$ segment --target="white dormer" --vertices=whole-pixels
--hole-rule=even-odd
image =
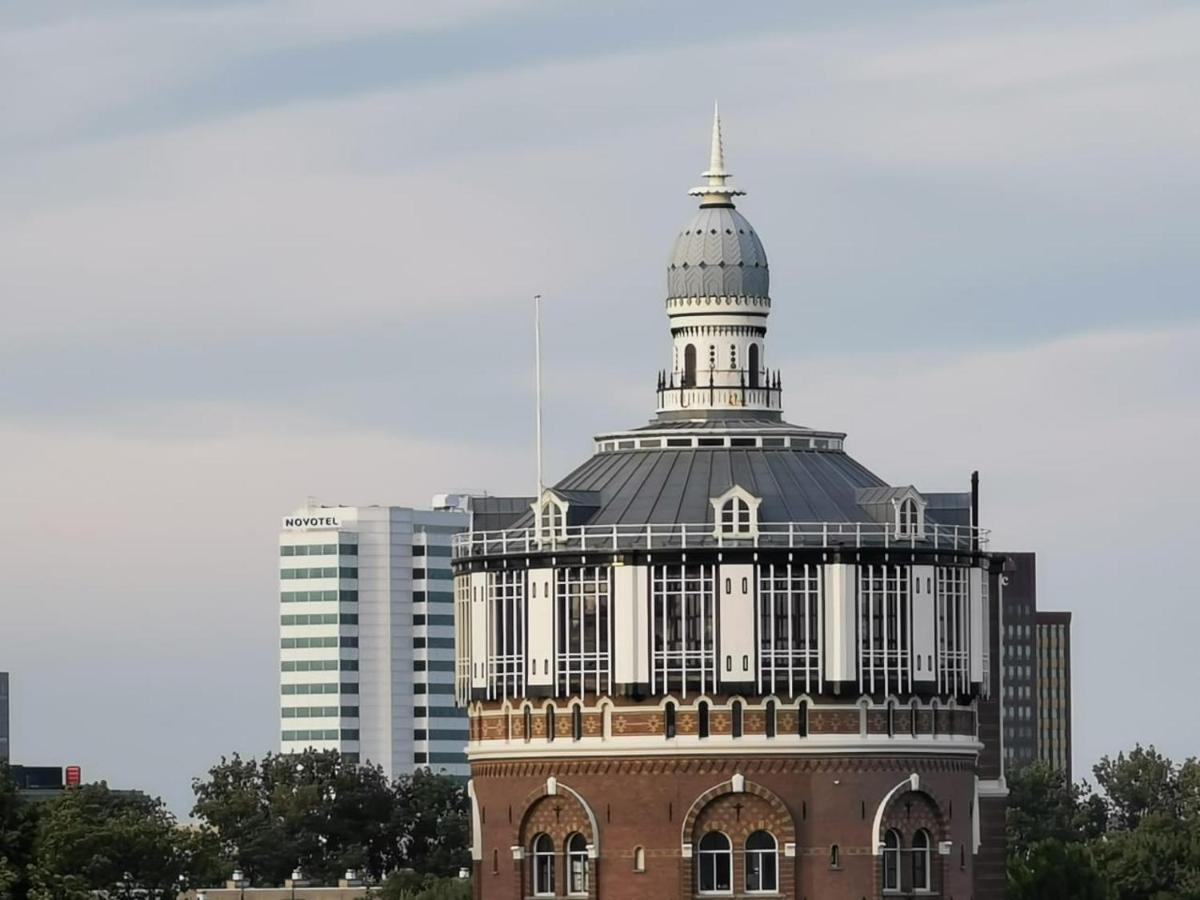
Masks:
[[[894,536],[898,539],[922,539],[924,535],[926,500],[911,486],[904,489],[890,498],[892,503]]]
[[[543,491],[540,501],[532,505],[536,533],[540,540],[552,541],[565,539],[566,535],[567,517],[569,502],[559,496],[551,490],[547,489]]]
[[[761,500],[738,485],[734,485],[724,493],[710,500],[714,514],[714,536],[726,538],[756,538],[758,533],[758,513]]]

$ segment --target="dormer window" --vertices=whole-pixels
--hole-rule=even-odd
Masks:
[[[721,515],[720,530],[727,534],[749,534],[751,530],[751,514],[749,504],[744,500],[738,497],[732,497],[721,506]]]
[[[567,505],[552,493],[548,491],[543,494],[542,502],[536,510],[537,518],[537,533],[540,540],[553,540],[562,539],[566,537]]]
[[[904,539],[922,539],[924,531],[924,504],[911,492],[906,496],[896,499],[893,503],[895,515],[894,527],[896,537]]]
[[[758,508],[761,500],[736,485],[730,490],[711,501],[714,509],[715,533],[718,537],[735,538],[754,538],[758,531]]]

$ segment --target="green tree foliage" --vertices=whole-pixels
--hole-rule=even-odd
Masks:
[[[391,873],[381,886],[380,896],[381,900],[472,900],[471,881],[454,877],[441,877],[427,874],[423,875],[410,869],[404,869]]]
[[[1046,766],[1034,764],[1009,776],[1008,847],[1009,900],[1200,900],[1200,763],[1191,758],[1178,766],[1152,748],[1135,747],[1130,753],[1102,759],[1093,769],[1099,791],[1083,783],[1074,785]]]
[[[464,785],[452,779],[432,774],[427,770],[419,770],[412,775],[399,779],[396,784],[396,804],[393,814],[393,828],[402,838],[403,859],[405,865],[419,872],[451,874],[471,863],[469,850],[471,841],[468,801]]]
[[[188,867],[187,849],[173,817],[160,801],[139,793],[113,792],[102,782],[69,790],[39,810],[35,852],[32,867],[32,897],[65,900],[88,897],[95,890],[117,900],[131,900],[136,897],[152,900],[174,900]]]
[[[29,891],[29,866],[33,857],[36,832],[35,809],[18,798],[15,784],[11,777],[7,764],[0,762],[0,900],[24,900]]]
[[[469,825],[465,792],[460,782],[422,770],[389,783],[380,768],[348,762],[335,751],[309,751],[296,755],[269,754],[260,761],[236,757],[223,760],[193,786],[197,801],[192,814],[203,820],[215,836],[223,857],[256,884],[282,884],[297,866],[307,879],[330,885],[351,868],[377,879],[400,867],[441,876],[455,874],[459,866],[469,864]]]

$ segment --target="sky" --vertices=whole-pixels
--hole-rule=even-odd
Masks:
[[[1199,606],[1190,558],[1200,540],[1195,448],[1200,441],[1200,54],[1200,8],[1188,3],[711,3],[323,0],[11,0],[0,7],[0,405],[0,669],[12,672],[14,762],[83,766],[85,777],[152,791],[186,817],[194,778],[231,751],[257,755],[277,748],[277,531],[280,517],[315,497],[326,503],[426,505],[437,491],[528,492],[534,482],[531,295],[544,294],[546,473],[561,476],[589,455],[592,433],[645,423],[670,346],[664,309],[666,252],[695,205],[686,193],[706,166],[712,101],[721,101],[727,163],[771,261],[773,306],[765,362],[782,370],[790,421],[848,432],[847,451],[886,480],[931,491],[964,490],[976,468],[993,549],[1037,551],[1040,606],[1074,612],[1075,772],[1140,740],[1179,758],[1200,751],[1200,717],[1176,712],[1192,708]]]

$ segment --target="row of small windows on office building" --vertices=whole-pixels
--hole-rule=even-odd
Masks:
[[[358,637],[350,636],[327,636],[325,637],[314,637],[282,638],[280,642],[281,649],[338,648],[358,648]]]
[[[436,568],[414,567],[412,570],[412,579],[416,580],[423,579],[449,579],[453,577],[452,569],[447,568],[443,569]]]
[[[280,569],[280,578],[284,580],[319,578],[358,579],[358,567],[337,567],[291,568]]]
[[[453,637],[419,637],[412,638],[412,645],[414,649],[432,648],[433,649],[453,649],[455,643]]]
[[[1028,644],[1007,644],[1005,647],[1005,660],[1031,659],[1033,655],[1032,645]]]
[[[455,664],[453,660],[413,660],[413,670],[416,672],[422,672],[426,671],[435,672],[455,672]]]
[[[455,601],[453,592],[447,591],[443,592],[435,591],[413,591],[413,604],[424,603],[424,602],[451,604]]]
[[[322,741],[340,740],[359,741],[359,729],[331,729],[319,730],[284,730],[281,734],[281,739],[286,742],[313,740]]]
[[[323,707],[281,707],[281,718],[359,718],[360,710],[358,706],[325,706]]]
[[[333,624],[352,625],[358,625],[358,615],[353,613],[320,613],[316,614],[285,614],[280,617],[280,626],[327,625]]]
[[[281,672],[330,671],[359,671],[359,661],[355,659],[327,659],[325,660],[285,660],[281,662]]]
[[[344,694],[358,695],[359,691],[359,684],[355,682],[308,682],[304,683],[286,683],[281,685],[281,695]]]
[[[337,555],[342,556],[356,556],[358,552],[358,544],[343,543],[341,544],[317,544],[281,545],[280,550],[280,557]]]
[[[1006,740],[1031,739],[1035,738],[1035,731],[1032,726],[1016,725],[1006,725],[1005,730],[1005,736]]]
[[[1005,673],[1005,678],[1010,680],[1015,679],[1030,680],[1033,676],[1033,671],[1031,666],[1027,665],[1007,665],[1004,667]]]
[[[344,602],[353,603],[358,602],[358,591],[354,590],[324,590],[322,591],[287,591],[281,592],[281,602],[287,603],[292,602]]]
[[[454,626],[454,618],[453,614],[414,614],[412,618],[412,624],[415,626],[423,625],[440,626]]]
[[[1015,720],[1030,720],[1033,718],[1031,706],[1017,705],[1010,708],[1011,718]]]
[[[444,558],[450,558],[452,554],[452,550],[451,546],[427,545],[414,544],[412,548],[412,556],[417,557]]]
[[[1032,635],[1032,626],[1028,624],[1005,624],[1005,636],[1011,639],[1020,638],[1030,638]]]
[[[1006,699],[1031,699],[1032,692],[1029,685],[1018,685],[1006,684],[1004,687],[1004,695]]]
[[[420,764],[435,765],[439,764],[460,765],[467,763],[465,753],[454,753],[414,751],[414,764]]]

